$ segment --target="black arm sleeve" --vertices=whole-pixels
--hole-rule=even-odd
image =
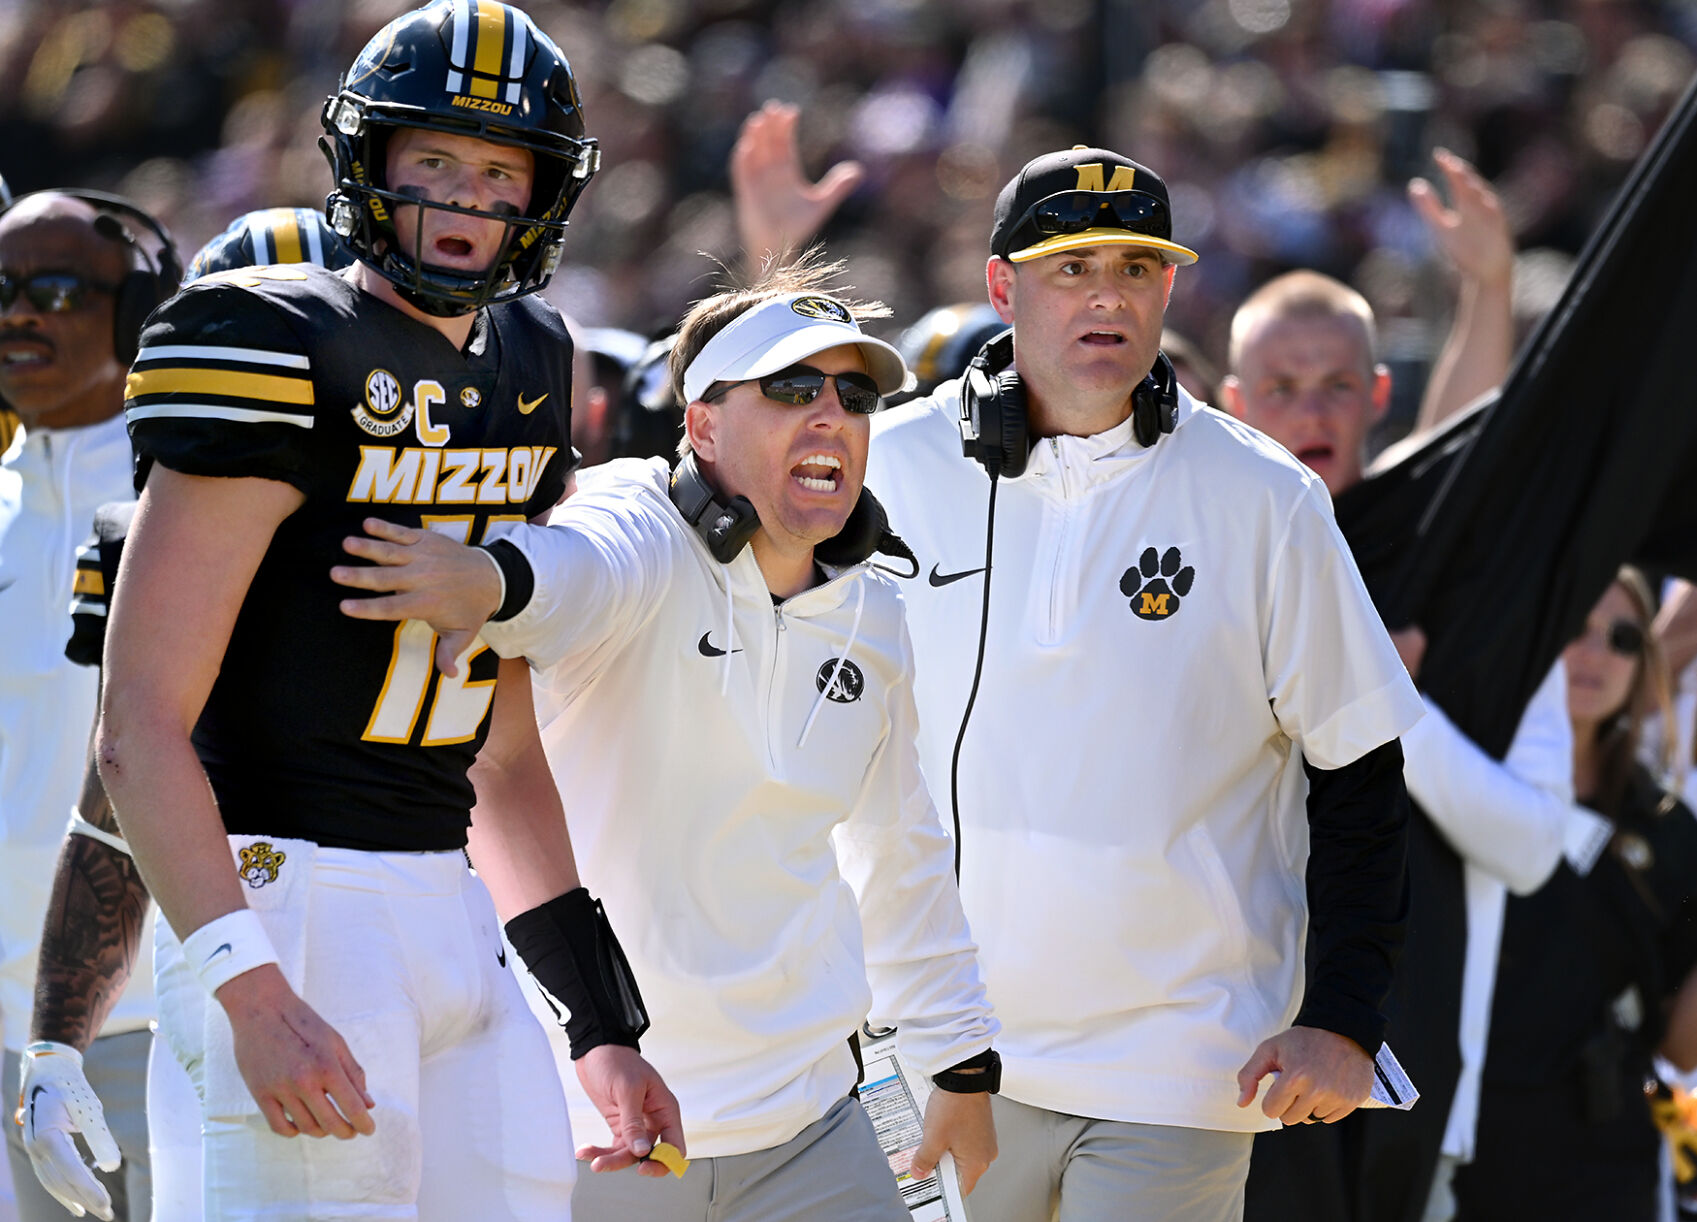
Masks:
[[[1406,840],[1409,810],[1400,742],[1394,739],[1341,768],[1326,771],[1303,761],[1311,789],[1306,803],[1311,837],[1306,881],[1310,920],[1307,988],[1295,1024],[1327,1030],[1351,1038],[1372,1056],[1384,1038],[1385,1020],[1381,1009],[1400,953],[1409,900],[1406,861]]]

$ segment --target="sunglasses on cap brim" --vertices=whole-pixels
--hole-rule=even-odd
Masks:
[[[850,413],[868,415],[874,413],[883,400],[874,379],[868,374],[857,371],[827,374],[810,366],[798,364],[768,375],[735,381],[717,383],[701,396],[704,402],[714,402],[736,387],[757,382],[763,396],[770,400],[792,406],[806,405],[813,402],[823,390],[827,379],[835,382],[837,396],[844,410]]]
[[[70,272],[42,272],[22,277],[0,270],[0,309],[11,309],[21,293],[38,312],[59,313],[74,311],[83,307],[88,292],[114,293],[118,286],[100,282]]]
[[[1166,202],[1151,194],[1134,189],[1115,192],[1068,191],[1045,197],[1031,206],[1016,225],[1010,248],[1016,251],[1050,237],[1081,233],[1091,229],[1116,228],[1170,242],[1171,226],[1170,213]]]

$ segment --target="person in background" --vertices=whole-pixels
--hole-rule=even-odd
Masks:
[[[1544,883],[1566,852],[1583,852],[1598,822],[1571,804],[1571,747],[1564,706],[1564,681],[1559,664],[1534,694],[1505,760],[1494,761],[1464,736],[1428,695],[1425,716],[1402,736],[1409,794],[1463,861],[1468,929],[1460,1014],[1432,1016],[1462,1064],[1436,1168],[1418,1191],[1427,1219],[1449,1218],[1453,1209],[1448,1186],[1455,1165],[1470,1158],[1503,909],[1507,893],[1528,894]],[[1226,410],[1276,440],[1322,477],[1333,498],[1344,497],[1363,477],[1369,433],[1390,402],[1390,374],[1376,359],[1374,314],[1362,295],[1330,278],[1308,271],[1278,276],[1249,297],[1232,321],[1231,370],[1221,387]],[[1325,1198],[1319,1217],[1353,1216],[1348,1202],[1365,1174],[1348,1135],[1308,1131],[1259,1136],[1249,1182],[1247,1215],[1254,1219],[1282,1219],[1297,1204]],[[1411,676],[1418,681],[1425,639],[1416,625],[1391,633]],[[1455,353],[1457,367],[1479,371],[1488,358],[1467,349],[1464,336]],[[1446,1092],[1427,1082],[1422,1106],[1445,1107]],[[1416,875],[1412,909],[1418,914],[1421,898]],[[1415,1008],[1403,1021],[1420,1021],[1428,1012]],[[1374,1122],[1406,1123],[1406,1117],[1387,1115]],[[1343,1122],[1347,1130],[1368,1122],[1359,1118]]]
[[[97,702],[98,678],[65,658],[66,608],[79,591],[76,548],[104,502],[131,500],[131,451],[122,414],[126,370],[147,312],[177,288],[181,265],[164,229],[124,200],[51,191],[20,197],[0,218],[0,394],[24,425],[0,466],[0,729],[0,1017],[5,1039],[3,1097],[18,1104],[17,1122],[3,1126],[19,1215],[25,1222],[48,1222],[88,1208],[107,1218],[147,1219],[152,1209],[144,1083],[154,1005],[148,956],[137,949],[77,943],[78,957],[100,956],[110,977],[98,995],[61,1023],[51,1000],[36,1009],[37,950],[64,932],[46,917],[54,885],[54,863],[69,822],[74,875],[137,925],[147,899],[132,861],[98,842],[97,826],[111,826],[99,795],[82,785]],[[105,1099],[110,1123],[91,1136],[100,1172],[90,1172],[71,1139],[77,1104],[93,1091]],[[124,984],[139,961],[141,978],[126,993]]]
[[[90,759],[84,772],[78,824],[64,838],[48,904],[36,970],[33,1039],[77,1047],[124,990],[140,961],[142,989],[151,989],[147,959],[151,945],[142,916],[150,897],[131,861],[94,761]],[[151,1044],[147,1069],[148,1152],[154,1213],[161,1219],[190,1222],[201,1216],[199,1106],[191,1080],[159,1039]],[[273,208],[243,214],[192,256],[185,284],[221,272],[278,262],[308,262],[331,267],[347,267],[352,255],[318,212],[303,208]],[[115,582],[136,502],[128,495],[96,510],[93,536],[78,549],[66,657],[80,666],[99,668]],[[111,1207],[103,1186],[88,1170],[63,1131],[40,1125],[24,1134],[38,1177],[69,1206],[107,1217]],[[89,1145],[105,1149],[110,1140],[98,1094],[90,1089],[79,1112],[66,1117]]]
[[[1573,786],[1580,802],[1608,822],[1607,851],[1559,866],[1542,888],[1508,902],[1484,1074],[1475,1157],[1455,1172],[1456,1219],[1472,1222],[1522,1215],[1557,1222],[1648,1222],[1657,1216],[1660,1147],[1646,1092],[1654,1052],[1685,1073],[1697,1064],[1697,818],[1638,756],[1647,716],[1656,711],[1665,736],[1655,755],[1664,769],[1673,748],[1666,665],[1651,629],[1655,601],[1642,574],[1623,567],[1563,655],[1574,750]]]
[[[1253,1133],[1279,1124],[1342,1118],[1367,1099],[1402,927],[1405,800],[1397,736],[1419,717],[1419,703],[1338,534],[1321,480],[1265,437],[1192,399],[1159,355],[1163,321],[1178,271],[1197,257],[1174,238],[1171,202],[1160,174],[1109,149],[1073,148],[1032,159],[1001,190],[989,239],[987,298],[1013,334],[989,346],[975,369],[875,421],[868,480],[888,498],[892,526],[912,543],[924,576],[907,586],[925,774],[939,806],[955,811],[961,890],[1003,1030],[1004,1089],[994,1104],[1003,1155],[987,1174],[973,1213],[982,1222],[1115,1217],[1133,1201],[1139,1219],[1225,1222],[1240,1215]],[[1299,949],[1311,910],[1322,971],[1302,986]],[[979,462],[962,454],[963,421],[977,429]]]

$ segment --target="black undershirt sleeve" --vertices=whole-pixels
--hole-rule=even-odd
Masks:
[[[1383,1041],[1386,1022],[1381,1009],[1401,950],[1409,900],[1406,860],[1406,839],[1409,811],[1400,740],[1393,739],[1342,768],[1326,770],[1303,761],[1311,789],[1307,801],[1310,845],[1306,884],[1310,916],[1308,977],[1304,1000],[1293,1024],[1332,1031],[1355,1041],[1372,1056]]]

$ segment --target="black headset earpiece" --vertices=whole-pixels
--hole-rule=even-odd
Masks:
[[[724,502],[700,470],[694,453],[685,455],[673,469],[669,485],[670,498],[682,515],[701,537],[716,560],[725,564],[731,563],[758,530],[759,520],[753,505],[746,497],[738,496]]]
[[[93,228],[104,238],[129,247],[133,266],[120,281],[114,297],[113,353],[120,364],[130,365],[138,350],[140,333],[149,314],[180,287],[184,267],[172,237],[160,221],[128,199],[106,192],[76,188],[55,188],[33,194],[51,193],[80,200],[98,210]],[[138,223],[160,241],[157,253],[151,257],[124,223],[125,218]],[[31,196],[25,195],[12,200],[13,205]]]
[[[908,562],[912,571],[903,575],[892,569],[887,570],[909,578],[919,575],[918,559],[904,541],[890,530],[886,511],[871,491],[863,486],[856,504],[838,534],[817,544],[813,550],[816,561],[839,569],[851,567],[870,559],[879,553]]]
[[[1022,381],[1013,364],[1013,332],[1011,327],[987,342],[969,364],[962,383],[959,421],[964,455],[981,463],[993,478],[1000,476],[1019,477],[1025,470],[1030,450],[1026,394]]]
[[[1133,434],[1138,443],[1146,448],[1154,445],[1163,434],[1171,433],[1176,425],[1178,384],[1174,367],[1165,353],[1158,351],[1156,361],[1150,372],[1133,391]]]

